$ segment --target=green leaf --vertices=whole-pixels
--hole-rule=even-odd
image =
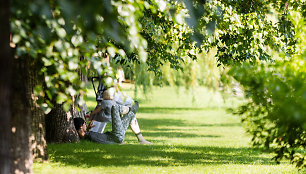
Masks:
[[[68,112],[71,106],[71,104],[66,102],[63,104],[63,107],[64,111]]]
[[[51,110],[51,109],[48,105],[47,103],[43,103],[41,106],[41,107],[45,114],[48,114]]]
[[[66,33],[65,29],[61,28],[56,28],[56,31],[59,37],[61,38],[65,38],[66,37]]]
[[[51,66],[53,63],[51,58],[51,60],[46,58],[47,57],[42,57],[42,61],[43,61],[45,66]]]
[[[68,98],[67,95],[63,94],[64,93],[59,93],[56,98],[56,100],[57,104],[61,104],[66,101],[67,101]]]

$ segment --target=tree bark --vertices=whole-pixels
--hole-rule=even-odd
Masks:
[[[9,1],[5,0],[0,0],[0,21],[1,25],[0,30],[0,39],[1,37],[0,44],[0,113],[1,111],[0,118],[0,173],[2,174],[10,173],[10,125],[11,109],[10,105],[11,93],[11,89],[12,57],[10,53],[9,40],[9,35],[10,31],[9,24],[9,13],[10,9],[9,5]]]
[[[35,86],[39,84],[38,74],[36,69],[35,66],[34,62],[29,62],[28,66],[29,68],[27,82],[27,92],[26,90],[27,96],[27,100],[29,101],[31,114],[31,134],[30,138],[31,144],[31,150],[33,157],[34,160],[43,162],[44,161],[48,159],[47,150],[46,148],[47,146],[45,138],[45,115],[43,111],[37,103],[36,104],[37,98],[34,94],[34,90]]]
[[[80,140],[76,130],[74,126],[73,119],[73,107],[67,112],[65,112],[62,106],[63,105],[55,105],[55,107],[46,117],[46,136],[47,142],[59,143],[72,142],[77,142]]]
[[[78,111],[76,107],[77,105],[75,102],[72,106],[71,104],[71,109],[67,112],[65,112],[62,106],[63,105],[60,105],[56,104],[54,109],[48,114],[46,116],[46,138],[47,142],[59,143],[74,142],[78,142],[81,140],[80,139],[76,130],[74,126],[73,119],[73,118],[80,117],[84,118],[85,115],[88,111],[86,104],[80,107],[81,111]],[[87,80],[87,76],[83,74],[79,70],[79,76],[82,81],[86,81]]]
[[[30,138],[31,128],[30,105],[26,95],[26,87],[28,86],[27,82],[28,68],[26,63],[27,59],[25,58],[15,58],[13,64],[13,73],[12,98],[11,105],[12,109],[11,128],[12,133],[11,136],[11,155],[12,159],[11,164],[11,173],[32,173],[32,162],[33,164],[32,154],[30,150],[30,141],[29,136]]]
[[[47,145],[45,137],[45,115],[42,110],[38,107],[34,106],[35,104],[36,103],[31,103],[31,122],[32,120],[31,129],[31,134],[30,138],[31,144],[31,150],[33,157],[34,160],[44,162],[42,161],[46,161],[48,158],[47,149]]]

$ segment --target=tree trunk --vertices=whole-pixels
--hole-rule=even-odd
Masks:
[[[60,143],[71,142],[77,142],[80,140],[76,130],[74,126],[73,119],[73,106],[70,111],[66,112],[63,109],[62,105],[55,105],[55,107],[46,117],[46,138],[48,142]]]
[[[0,21],[1,25],[0,30],[0,39],[1,37],[0,44],[0,113],[1,111],[0,118],[0,173],[3,174],[10,173],[10,125],[11,109],[10,105],[11,93],[11,79],[12,57],[10,53],[9,40],[9,35],[10,31],[9,24],[9,13],[10,9],[9,5],[9,1],[5,0],[0,0]]]
[[[38,107],[33,106],[36,104],[32,103],[31,104],[31,116],[32,114],[31,121],[32,121],[31,128],[31,134],[30,138],[31,144],[31,149],[34,160],[40,161],[42,162],[47,160],[48,158],[47,149],[47,145],[45,137],[45,115],[42,110]]]
[[[70,111],[66,112],[63,109],[62,105],[55,105],[55,107],[46,117],[46,138],[47,142],[59,143],[72,142],[77,142],[81,141],[74,126],[73,119],[73,118],[80,117],[84,118],[85,115],[88,111],[86,104],[80,107],[81,110],[79,112],[76,108],[77,104],[75,102],[71,107]],[[87,76],[83,74],[79,70],[79,75],[81,80],[83,81],[87,81]]]
[[[11,173],[32,173],[32,164],[33,162],[32,158],[32,154],[30,150],[30,138],[31,128],[30,105],[27,99],[26,95],[27,79],[28,71],[27,62],[26,64],[27,58],[18,58],[14,59],[13,66],[13,73],[12,98],[11,104],[12,110],[11,129],[12,133],[11,140],[11,154],[12,158],[11,165]]]
[[[36,104],[37,98],[34,94],[34,89],[37,84],[39,84],[38,75],[36,70],[35,65],[33,62],[29,63],[27,67],[29,67],[27,82],[27,100],[29,101],[31,114],[31,134],[30,138],[31,144],[31,150],[33,157],[33,159],[39,161],[43,161],[47,160],[48,157],[46,148],[47,146],[45,138],[45,115],[43,111],[37,103]]]

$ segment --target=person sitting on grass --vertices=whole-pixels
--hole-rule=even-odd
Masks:
[[[79,135],[81,138],[86,137],[92,141],[104,144],[108,144],[123,143],[126,131],[129,125],[134,125],[131,128],[138,138],[140,144],[152,144],[144,139],[141,134],[134,112],[138,109],[138,105],[130,107],[122,105],[118,105],[113,99],[114,93],[115,92],[114,88],[109,88],[108,90],[104,91],[103,96],[103,100],[101,104],[101,108],[99,108],[99,113],[104,116],[106,120],[112,122],[112,131],[110,132],[100,133],[86,130],[86,125],[84,119],[80,118],[75,118],[74,123]],[[89,125],[89,130],[92,126],[94,119],[92,119]],[[135,126],[135,122],[137,125]],[[123,117],[120,116],[123,115]]]
[[[116,92],[114,87],[112,87],[103,92],[103,99],[100,103],[99,101],[98,104],[95,109],[88,117],[92,120],[94,120],[105,124],[108,123],[112,122],[111,111],[111,107],[116,104],[120,105],[121,106],[125,106],[125,108],[132,108],[131,112],[135,113],[133,114],[135,115],[139,107],[139,106],[138,102],[133,100],[129,97],[127,96],[125,97],[120,91]],[[130,127],[132,131],[136,136],[138,140],[139,144],[154,144],[144,139],[142,134],[140,130],[140,128],[136,117],[137,116],[133,117],[130,123]]]

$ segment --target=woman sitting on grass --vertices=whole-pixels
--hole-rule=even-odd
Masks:
[[[103,92],[103,99],[101,107],[99,112],[103,112],[105,116],[106,115],[110,115],[112,124],[112,132],[99,133],[86,130],[86,125],[84,119],[80,118],[74,118],[74,122],[77,132],[82,139],[84,137],[89,139],[92,141],[104,144],[112,144],[123,143],[126,131],[129,125],[135,119],[138,127],[138,124],[134,114],[133,110],[138,110],[134,106],[128,107],[123,105],[119,105],[113,100],[115,91],[114,88],[110,88]],[[143,137],[139,140],[140,144],[153,144],[143,139]],[[139,127],[133,131],[137,137],[137,134],[141,135]],[[92,128],[92,120],[88,127],[88,128]],[[120,116],[123,115],[123,117]]]

